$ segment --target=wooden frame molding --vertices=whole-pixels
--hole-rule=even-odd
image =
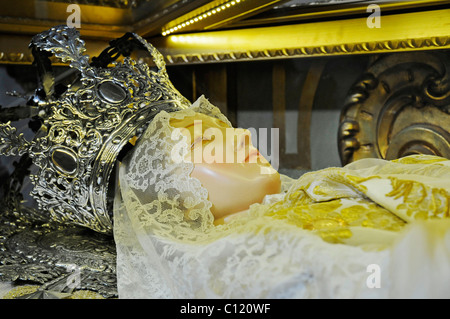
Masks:
[[[450,8],[426,11],[386,15],[381,14],[381,28],[371,28],[367,27],[367,17],[350,19],[277,26],[183,34],[156,38],[150,40],[162,53],[170,64],[221,62],[248,60],[340,55],[347,54],[358,54],[445,49],[450,48]]]

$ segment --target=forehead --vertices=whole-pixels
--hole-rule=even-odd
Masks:
[[[170,125],[176,128],[185,128],[193,132],[199,132],[203,132],[209,128],[217,128],[221,129],[230,128],[228,124],[214,117],[205,114],[199,113],[194,114],[196,115],[191,116],[187,116],[182,119],[174,119],[174,118],[170,120]]]

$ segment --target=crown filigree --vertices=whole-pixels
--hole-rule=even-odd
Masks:
[[[128,34],[122,38],[120,43],[130,43],[148,52],[155,63],[156,70],[144,63],[127,56],[120,62],[107,66],[102,58],[119,54],[118,45],[106,49],[100,56],[89,61],[89,56],[84,54],[85,50],[84,41],[79,38],[79,33],[76,29],[65,26],[58,26],[35,36],[30,45],[36,60],[42,60],[41,69],[43,97],[34,106],[34,113],[41,125],[32,141],[27,140],[8,122],[0,125],[0,154],[11,156],[27,154],[38,168],[37,173],[29,176],[34,187],[31,193],[38,205],[38,209],[49,213],[52,219],[58,222],[81,225],[103,233],[110,233],[112,229],[110,179],[120,152],[131,138],[140,135],[151,120],[161,110],[172,111],[189,106],[189,102],[174,88],[168,77],[162,55],[151,45],[136,34]],[[75,82],[68,86],[61,88],[48,76],[48,70],[42,66],[48,65],[50,54],[66,63],[77,73]],[[120,52],[130,54],[130,46]]]

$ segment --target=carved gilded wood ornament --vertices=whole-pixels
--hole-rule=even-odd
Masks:
[[[437,53],[417,52],[382,56],[376,59],[357,83],[352,87],[341,116],[341,123],[339,131],[339,149],[342,162],[345,164],[361,158],[373,157],[377,158],[392,159],[408,155],[421,153],[437,155],[450,158],[450,80],[449,76],[450,68],[448,53]]]

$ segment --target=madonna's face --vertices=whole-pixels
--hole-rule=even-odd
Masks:
[[[251,204],[260,203],[266,194],[280,193],[281,184],[279,174],[252,144],[250,132],[248,130],[231,128],[225,123],[215,118],[198,113],[194,116],[186,117],[181,120],[172,118],[169,123],[176,129],[180,129],[181,133],[187,137],[191,144],[190,152],[186,155],[185,159],[194,162],[194,169],[191,176],[197,178],[208,191],[210,200],[212,204],[212,211],[217,223],[221,223],[224,217],[248,209]]]

